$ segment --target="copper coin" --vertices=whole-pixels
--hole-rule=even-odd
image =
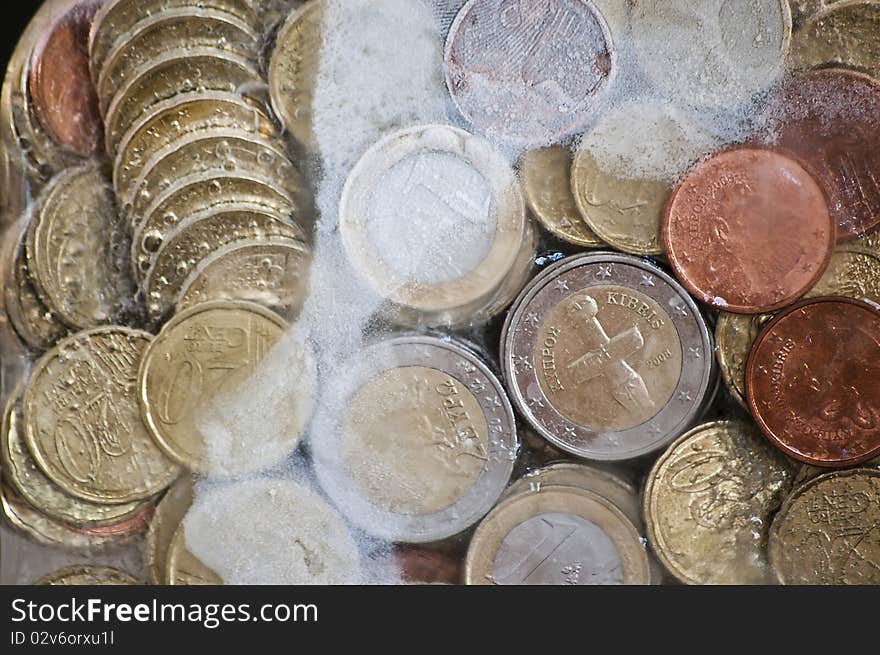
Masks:
[[[776,318],[758,337],[747,364],[747,396],[750,409],[762,431],[774,444],[791,457],[815,466],[838,467],[858,464],[880,454],[880,312],[867,302],[839,297],[828,297],[800,304]]]
[[[795,157],[812,173],[828,194],[831,212],[838,224],[838,240],[848,240],[869,232],[880,224],[880,120],[880,83],[863,74],[840,69],[829,69],[815,71],[790,81],[771,105],[768,127],[773,145]]]
[[[447,85],[454,101],[461,112],[475,127],[494,138],[527,145],[551,144],[579,131],[588,120],[597,100],[608,86],[613,69],[613,55],[611,35],[603,17],[591,1],[584,0],[470,0],[460,11],[450,29],[444,59]]]
[[[674,191],[665,215],[663,234],[670,263],[686,288],[704,302],[729,312],[750,314],[770,312],[790,304],[809,290],[823,274],[833,252],[836,232],[822,188],[797,161],[773,151],[751,148],[738,148],[720,152],[695,166]]]
[[[103,125],[98,107],[97,97],[90,73],[88,49],[89,32],[93,16],[103,2],[96,0],[81,0],[72,3],[70,10],[60,18],[37,45],[32,56],[28,87],[33,110],[41,125],[56,143],[84,157],[92,156],[101,149],[103,142]]]
[[[414,584],[444,584],[457,585],[462,583],[462,562],[442,552],[426,548],[412,547],[396,547],[395,555],[405,581]]]

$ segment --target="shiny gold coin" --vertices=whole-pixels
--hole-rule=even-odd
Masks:
[[[770,533],[769,554],[774,569],[782,584],[880,584],[880,478],[880,470],[859,468],[825,474],[811,480],[795,490],[774,519]]]
[[[606,499],[587,490],[564,486],[553,486],[538,493],[514,495],[498,505],[477,528],[468,550],[465,565],[465,583],[470,585],[481,584],[545,584],[554,585],[603,584],[650,584],[651,574],[647,553],[635,527],[622,512]]]
[[[841,249],[834,253],[826,271],[814,287],[806,294],[804,298],[813,298],[825,296],[842,296],[859,299],[865,299],[875,303],[880,303],[880,256],[850,251],[848,243],[845,250]]]
[[[876,37],[880,29],[880,2],[873,0],[849,0],[827,3],[827,8],[812,15],[792,37],[791,63],[797,68],[811,68],[819,66],[840,65],[859,70],[880,79],[880,40]]]
[[[27,229],[17,242],[8,239],[8,245],[13,251],[8,258],[4,259],[6,269],[3,282],[4,300],[4,307],[10,323],[15,333],[27,347],[35,351],[44,351],[52,347],[57,341],[66,336],[68,329],[42,301],[32,283],[26,260],[26,241]]]
[[[595,235],[582,218],[571,190],[571,176],[572,158],[569,149],[559,146],[555,146],[527,152],[520,162],[519,166],[525,200],[530,210],[538,219],[543,227],[556,237],[582,247],[600,247],[605,243]]]
[[[66,494],[46,477],[36,464],[28,449],[23,428],[23,416],[20,392],[13,394],[7,403],[3,417],[2,438],[0,442],[4,475],[4,480],[15,488],[22,498],[49,517],[72,526],[101,526],[119,523],[141,512],[150,502],[146,501],[115,505],[101,505],[85,501]]]
[[[82,329],[111,322],[118,318],[132,301],[135,288],[129,274],[130,266],[127,255],[129,237],[127,228],[118,216],[113,189],[99,166],[88,164],[64,172],[50,183],[38,200],[36,218],[28,234],[27,255],[31,277],[41,297],[61,320],[72,327]]]
[[[143,583],[133,576],[123,571],[111,567],[91,565],[75,565],[58,570],[39,579],[32,584],[36,586],[63,586],[82,585],[86,586],[107,585],[139,585]]]
[[[240,95],[221,92],[195,92],[183,94],[157,104],[137,120],[121,139],[114,162],[114,187],[119,197],[128,197],[131,192],[131,185],[138,177],[151,157],[162,148],[190,133],[209,127],[218,129],[235,128],[258,136],[271,137],[274,133],[272,122],[258,107],[245,101]]]
[[[170,12],[191,13],[195,10],[206,10],[225,13],[238,19],[255,30],[259,22],[251,0],[108,0],[96,14],[92,24],[89,47],[93,73],[100,72],[113,49],[120,43],[125,41],[140,22],[147,21],[152,17],[169,14]]]
[[[745,384],[745,371],[748,357],[754,342],[764,325],[772,319],[772,314],[749,315],[720,312],[717,320],[715,333],[716,345],[716,356],[724,382],[731,395],[743,408],[747,408]]]
[[[766,442],[749,423],[721,421],[698,426],[676,441],[658,461],[649,475],[644,495],[644,512],[649,539],[655,554],[669,572],[685,584],[766,584],[773,579],[765,558],[766,533],[770,518],[791,488],[793,470],[785,457]]]
[[[310,150],[313,146],[312,121],[312,106],[315,81],[318,72],[323,22],[323,0],[316,0],[306,4],[291,14],[278,32],[275,49],[270,60],[268,75],[272,105],[276,115],[280,117],[288,132],[301,144]]]
[[[846,249],[855,252],[862,252],[873,255],[880,258],[880,230],[875,230],[872,232],[862,236],[852,241],[846,242]]]
[[[259,46],[259,38],[251,27],[240,19],[222,11],[188,8],[181,8],[160,13],[146,18],[137,23],[124,39],[119,40],[96,75],[96,84],[102,111],[106,117],[115,98],[139,76],[138,72],[154,61],[165,59],[168,52],[184,46],[195,51],[207,48],[216,53],[227,52],[250,61],[255,61]],[[198,63],[194,62],[192,68],[183,77],[193,76],[192,83],[196,84],[207,76],[203,74]]]
[[[165,325],[146,353],[140,370],[139,381],[140,396],[144,419],[157,443],[170,458],[191,471],[204,473],[216,466],[214,459],[223,455],[211,451],[199,426],[199,415],[213,400],[235,392],[255,373],[264,358],[285,332],[287,325],[282,319],[270,311],[249,303],[218,302],[201,305],[175,317]],[[258,448],[287,455],[294,450],[301,435],[303,417],[292,417],[290,428],[286,433],[286,443],[262,443]]]
[[[141,358],[153,337],[147,333],[120,327],[107,327],[79,333],[61,342],[37,363],[26,390],[23,403],[27,444],[39,467],[52,481],[68,493],[88,501],[104,504],[121,504],[153,496],[168,486],[179,473],[179,469],[157,448],[142,421],[136,395],[137,373]]]
[[[181,286],[176,305],[176,312],[182,312],[198,304],[221,300],[254,302],[274,311],[291,322],[299,313],[308,295],[309,268],[311,261],[311,252],[301,242],[283,238],[269,238],[258,242],[246,241],[233,242],[215,250],[195,267]]]
[[[266,238],[280,236],[296,241],[304,236],[302,230],[282,219],[279,215],[259,206],[231,203],[185,216],[184,221],[165,234],[158,230],[149,230],[142,239],[138,255],[138,269],[143,272],[143,287],[146,292],[150,313],[154,315],[163,315],[171,310],[183,283],[199,262],[216,250],[234,241],[249,239],[257,241]]]
[[[185,526],[181,523],[175,531],[170,543],[167,554],[167,570],[165,574],[165,579],[168,585],[223,585],[223,579],[212,570],[206,566],[194,555],[190,552],[186,545]]]
[[[105,113],[107,151],[114,153],[124,135],[137,120],[154,105],[184,93],[200,91],[234,92],[247,85],[259,83],[260,75],[254,63],[246,57],[210,48],[193,48],[189,46],[168,51],[160,57],[149,60],[145,66],[132,72],[129,82],[125,86],[116,89],[115,96]]]
[[[194,495],[194,479],[188,475],[183,475],[171,486],[157,506],[147,534],[147,559],[151,582],[160,585],[166,585],[170,583],[167,577],[168,566],[167,562],[172,540],[185,515],[192,503]]]

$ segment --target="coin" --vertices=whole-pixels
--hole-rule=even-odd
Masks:
[[[74,328],[86,328],[110,322],[120,317],[133,298],[134,286],[129,274],[127,229],[118,216],[113,189],[98,164],[87,164],[67,171],[52,180],[38,199],[36,217],[28,236],[28,264],[32,280],[44,301],[62,321]]]
[[[773,578],[766,560],[767,533],[770,519],[792,487],[793,471],[791,464],[767,443],[750,424],[736,421],[722,421],[699,425],[676,441],[657,462],[649,475],[644,495],[644,510],[650,542],[654,552],[669,572],[685,584],[768,584]]]
[[[56,5],[56,12],[66,8],[49,31],[44,32],[31,57],[28,90],[33,111],[37,119],[56,144],[84,157],[89,157],[99,152],[103,142],[103,127],[93,84],[90,75],[87,48],[88,34],[93,16],[102,3],[98,0],[75,0]]]
[[[783,71],[783,62],[790,45],[792,21],[788,0],[757,0],[753,2],[731,2],[720,5],[715,2],[694,2],[690,0],[641,0],[632,6],[630,18],[633,47],[640,66],[665,97],[697,106],[718,107],[731,107],[749,100],[753,95],[769,88]]]
[[[5,481],[16,489],[23,499],[49,517],[72,526],[105,526],[123,521],[139,513],[148,504],[142,501],[118,505],[101,505],[81,500],[65,493],[47,478],[36,464],[28,449],[24,433],[20,390],[11,395],[4,412],[2,434],[2,458]]]
[[[110,567],[83,564],[64,568],[42,577],[32,584],[36,586],[64,586],[83,585],[87,586],[106,585],[139,585],[143,583],[126,572]]]
[[[841,297],[817,299],[805,302],[781,314],[768,325],[758,338],[749,357],[746,374],[749,407],[759,426],[770,441],[791,457],[815,466],[836,467],[858,464],[880,454],[880,346],[875,336],[880,328],[880,310],[862,301]]]
[[[649,584],[651,579],[650,565],[646,551],[634,526],[620,510],[597,494],[573,487],[547,487],[540,493],[514,495],[498,505],[479,525],[469,546],[465,562],[465,583],[469,585],[481,584],[516,585]]]
[[[184,585],[188,586],[201,585],[223,585],[223,580],[215,572],[206,566],[186,548],[184,525],[181,523],[175,531],[168,548],[167,556],[167,571],[164,576],[168,585]]]
[[[24,396],[25,434],[29,450],[42,471],[65,492],[88,501],[104,504],[122,504],[153,496],[171,483],[179,471],[154,444],[140,417],[140,409],[134,392],[140,360],[152,337],[147,333],[120,327],[107,327],[79,333],[62,341],[39,361],[33,371]]]
[[[293,320],[298,314],[308,296],[309,268],[312,253],[301,243],[287,238],[274,237],[257,241],[237,241],[217,249],[200,261],[180,287],[175,312],[181,312],[201,303],[221,300],[254,302],[275,311],[288,320]]]
[[[691,293],[716,308],[731,312],[753,314],[770,312],[790,304],[809,290],[825,271],[834,248],[835,228],[822,189],[800,164],[780,153],[745,147],[720,152],[694,167],[674,191],[664,218],[663,236],[669,260],[678,278]]]
[[[502,370],[516,408],[543,437],[561,449],[581,457],[598,460],[621,460],[637,457],[663,447],[686,430],[702,410],[714,380],[713,342],[699,310],[684,290],[656,265],[630,256],[605,253],[572,256],[545,269],[523,291],[508,316],[502,334]]]
[[[430,125],[411,128],[388,136],[373,146],[353,168],[344,187],[339,210],[339,228],[346,254],[356,270],[391,307],[420,317],[424,325],[445,325],[484,308],[507,278],[521,254],[527,222],[523,200],[516,177],[504,157],[486,141],[450,126]]]
[[[863,299],[880,304],[880,256],[872,255],[848,250],[849,243],[846,243],[846,250],[840,249],[833,254],[827,270],[817,284],[806,294],[805,298],[811,298],[823,296],[843,296],[859,299]]]
[[[802,464],[794,481],[794,487],[797,488],[803,484],[821,475],[828,473],[828,469],[820,467],[813,466],[806,464]],[[875,469],[880,470],[880,457],[864,462],[857,467],[864,469]]]
[[[150,579],[154,584],[163,585],[169,584],[166,575],[168,569],[167,560],[172,540],[184,517],[192,503],[194,494],[194,481],[191,476],[183,475],[171,486],[157,506],[147,534],[147,559]]]
[[[218,453],[212,451],[199,425],[199,414],[213,399],[234,393],[256,372],[262,361],[287,329],[286,323],[271,311],[250,303],[217,302],[198,305],[168,322],[147,350],[140,369],[139,386],[144,420],[157,443],[172,460],[194,472],[210,472]],[[307,419],[293,403],[285,416],[284,441],[278,443],[254,442],[273,463],[290,454],[296,448]],[[305,397],[313,393],[314,384],[309,382],[305,370],[298,393]]]
[[[459,533],[475,523],[494,505],[510,478],[518,447],[514,415],[500,382],[479,358],[454,342],[431,337],[412,336],[375,343],[343,366],[327,387],[333,393],[325,399],[313,424],[311,445],[316,473],[325,491],[352,523],[375,536],[395,542],[418,543],[436,541]]]
[[[869,0],[826,2],[829,6],[823,11],[813,13],[793,36],[791,57],[793,65],[805,69],[831,65],[840,65],[864,71],[876,78],[880,76],[880,45],[875,37],[880,26],[880,3]]]
[[[153,105],[184,93],[206,90],[232,93],[245,86],[260,80],[259,71],[251,61],[234,53],[228,53],[209,48],[187,47],[168,51],[160,58],[151,59],[145,67],[137,70],[132,74],[128,84],[120,88],[106,111],[106,136],[110,152],[115,152],[123,136],[133,123]]]
[[[877,529],[880,524],[880,471],[869,469],[853,469],[846,471],[827,473],[804,484],[791,495],[775,518],[771,529],[769,549],[771,562],[782,584],[880,584],[880,536]]]
[[[860,236],[854,240],[850,241],[845,244],[846,249],[855,252],[863,252],[872,255],[876,257],[880,257],[880,230],[875,230]]]
[[[52,347],[56,342],[67,334],[67,328],[50,309],[45,306],[34,288],[27,268],[26,245],[26,229],[15,246],[7,235],[13,250],[12,255],[4,260],[8,269],[4,276],[4,307],[10,323],[15,333],[27,347],[35,351],[44,351]]]
[[[795,51],[798,46],[798,37],[797,30],[799,30],[815,15],[822,11],[829,4],[833,4],[836,0],[788,0],[788,4],[792,15],[792,21],[795,32],[792,37],[792,51]]]
[[[763,327],[773,318],[772,314],[749,315],[720,312],[716,324],[715,338],[717,346],[716,355],[722,376],[727,388],[732,396],[743,408],[747,408],[745,372],[748,356],[754,342]]]
[[[405,547],[396,547],[395,556],[400,567],[403,580],[411,584],[441,584],[456,585],[460,584],[462,575],[462,564],[458,559],[438,551],[425,548]]]
[[[880,188],[875,173],[880,163],[880,126],[873,118],[880,113],[880,83],[863,74],[839,69],[817,70],[791,79],[769,105],[767,121],[767,141],[773,148],[780,149],[799,159],[823,187],[828,195],[830,209],[837,223],[838,240],[849,240],[872,231],[880,225]]]
[[[604,19],[592,3],[585,0],[520,0],[512,4],[501,0],[470,0],[462,8],[450,28],[444,55],[444,64],[447,87],[461,114],[475,127],[493,138],[529,146],[550,145],[578,132],[588,120],[597,101],[603,94],[615,70],[611,36]]]
[[[313,147],[312,120],[312,110],[313,96],[319,65],[323,23],[323,0],[315,0],[292,12],[278,32],[275,47],[269,64],[268,75],[272,106],[287,130],[299,143],[307,147]]]
[[[528,151],[522,159],[519,166],[524,196],[530,210],[538,219],[543,227],[556,237],[573,244],[584,247],[598,247],[604,244],[591,230],[580,215],[571,188],[571,154],[568,149],[560,146],[555,146]]]

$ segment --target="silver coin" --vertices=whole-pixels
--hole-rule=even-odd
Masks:
[[[515,406],[546,440],[573,454],[593,460],[621,460],[634,458],[662,448],[684,432],[700,416],[715,381],[712,337],[694,301],[674,279],[652,263],[630,256],[605,252],[568,258],[545,270],[525,288],[508,316],[502,334],[502,369]]]
[[[420,543],[435,541],[460,533],[483,517],[500,497],[511,475],[518,448],[513,410],[498,379],[473,353],[452,341],[416,336],[400,337],[373,345],[343,367],[327,386],[313,429],[312,449],[317,476],[326,492],[355,525],[375,536],[395,542]]]

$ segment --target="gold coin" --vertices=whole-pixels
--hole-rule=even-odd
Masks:
[[[791,488],[793,472],[787,459],[772,447],[748,423],[721,421],[698,426],[676,441],[657,462],[649,475],[644,495],[644,512],[649,539],[654,552],[669,572],[685,584],[767,584],[772,578],[765,557],[766,533],[770,518]]]
[[[272,107],[290,134],[309,151],[313,148],[312,119],[312,108],[314,88],[319,65],[323,23],[323,0],[315,0],[306,4],[291,14],[278,32],[276,43],[269,65],[268,76]]]
[[[880,258],[880,230],[875,230],[870,233],[862,236],[852,241],[846,243],[846,249],[855,252],[862,252],[873,255]]]
[[[195,556],[189,550],[186,545],[185,534],[185,527],[182,522],[175,531],[168,548],[165,578],[168,585],[223,585],[223,579],[212,570],[206,566]]]
[[[500,503],[479,525],[469,546],[465,563],[465,584],[545,584],[554,585],[603,584],[650,584],[651,574],[647,553],[636,529],[625,514],[602,496],[586,490],[568,486],[550,486],[538,493],[515,495]]]
[[[880,303],[880,256],[850,251],[847,244],[846,250],[840,249],[834,253],[826,271],[817,283],[804,297],[811,298],[826,296],[841,296],[868,300],[874,303]]]
[[[49,517],[72,526],[101,526],[115,524],[130,518],[143,510],[149,502],[135,502],[117,505],[101,505],[78,499],[65,493],[47,478],[36,464],[28,449],[23,429],[23,416],[20,391],[10,397],[4,412],[0,453],[2,458],[5,481],[14,487],[23,499]]]
[[[274,136],[274,128],[269,118],[256,106],[245,101],[239,94],[206,91],[183,94],[157,104],[135,122],[121,139],[114,162],[114,187],[119,197],[130,197],[131,185],[138,177],[151,157],[162,148],[190,133],[206,128],[235,128],[254,135],[269,137]]]
[[[793,48],[797,38],[796,31],[800,29],[808,20],[826,8],[827,5],[833,4],[836,0],[787,0],[792,17],[792,21],[795,32],[792,38]]]
[[[168,486],[180,472],[157,448],[141,418],[136,394],[137,372],[143,354],[152,339],[148,333],[115,326],[79,333],[62,341],[37,363],[26,390],[23,403],[27,444],[38,465],[51,480],[65,491],[79,498],[102,504],[121,504],[153,496]]]
[[[769,554],[774,569],[782,584],[880,584],[880,470],[859,468],[825,474],[811,480],[795,490],[774,519],[770,533]]]
[[[32,283],[27,266],[26,249],[25,245],[27,230],[23,234],[16,243],[9,239],[9,245],[13,250],[12,255],[4,260],[8,269],[4,277],[4,307],[14,332],[26,346],[36,351],[46,351],[67,334],[67,328],[42,301]]]
[[[880,40],[876,37],[880,29],[880,3],[875,0],[848,0],[828,4],[826,9],[812,15],[793,36],[791,58],[793,66],[800,68],[811,68],[819,66],[840,65],[862,71],[876,78],[880,78]]]
[[[128,84],[118,89],[105,114],[107,150],[114,153],[123,136],[137,120],[154,105],[184,93],[199,91],[235,92],[249,84],[256,84],[260,79],[260,75],[254,63],[245,57],[212,48],[195,48],[187,47],[168,51],[159,58],[151,59],[146,66],[133,72]]]
[[[93,71],[101,71],[109,55],[119,43],[125,41],[138,23],[160,15],[167,15],[171,12],[191,14],[196,10],[211,10],[228,14],[234,17],[255,29],[259,22],[251,0],[111,0],[103,5],[96,14],[93,21],[90,38],[89,50]]]
[[[207,48],[216,53],[228,52],[250,61],[255,61],[259,46],[259,38],[248,24],[228,13],[212,10],[183,8],[164,12],[146,18],[136,24],[133,30],[120,39],[97,73],[96,85],[102,110],[106,118],[115,98],[138,77],[138,72],[151,63],[166,58],[167,53],[184,45],[196,51]],[[198,75],[192,81],[196,84],[205,76],[200,74],[199,64],[195,62],[189,72],[183,72],[184,77]]]
[[[600,247],[605,243],[595,235],[582,218],[571,190],[571,176],[572,158],[569,149],[559,146],[555,146],[530,151],[525,154],[519,165],[525,199],[531,211],[538,219],[543,227],[556,237],[582,247]]]
[[[123,571],[111,567],[91,565],[75,565],[58,570],[39,579],[32,584],[36,586],[62,586],[83,585],[87,586],[106,585],[139,585],[143,583],[133,576]]]
[[[194,479],[188,475],[183,475],[171,486],[157,506],[147,534],[147,559],[150,578],[154,584],[165,585],[170,583],[166,576],[168,569],[168,556],[172,540],[185,515],[192,503],[194,495]]]
[[[113,190],[99,166],[90,164],[68,170],[52,180],[38,200],[36,218],[29,231],[27,248],[28,268],[35,286],[46,304],[63,321],[72,327],[82,329],[112,322],[131,304],[134,293],[134,285],[129,275],[130,265],[126,258],[129,238],[126,227],[118,216]]]
[[[271,238],[258,241],[237,241],[215,250],[195,267],[181,286],[176,305],[176,311],[181,312],[201,303],[221,300],[254,302],[275,311],[288,320],[292,320],[299,314],[308,294],[309,268],[312,254],[301,242],[283,238]]]
[[[822,468],[806,464],[803,464],[794,480],[793,487],[796,489],[805,483],[819,476],[829,472],[829,468]],[[861,463],[858,468],[868,469],[871,468],[880,470],[880,457]]]
[[[745,371],[748,357],[754,342],[764,325],[772,319],[772,315],[767,314],[757,315],[748,315],[720,312],[716,324],[715,337],[717,346],[716,355],[723,379],[731,395],[743,408],[747,408],[745,384]]]
[[[235,393],[257,370],[265,357],[287,329],[286,323],[274,313],[251,303],[216,302],[199,305],[175,317],[165,325],[146,353],[139,375],[140,395],[144,419],[157,443],[171,459],[194,472],[208,473],[215,463],[198,423],[199,412],[216,398]],[[297,416],[291,409],[284,443],[261,443],[258,448],[283,456],[294,451],[301,436],[305,417]]]

